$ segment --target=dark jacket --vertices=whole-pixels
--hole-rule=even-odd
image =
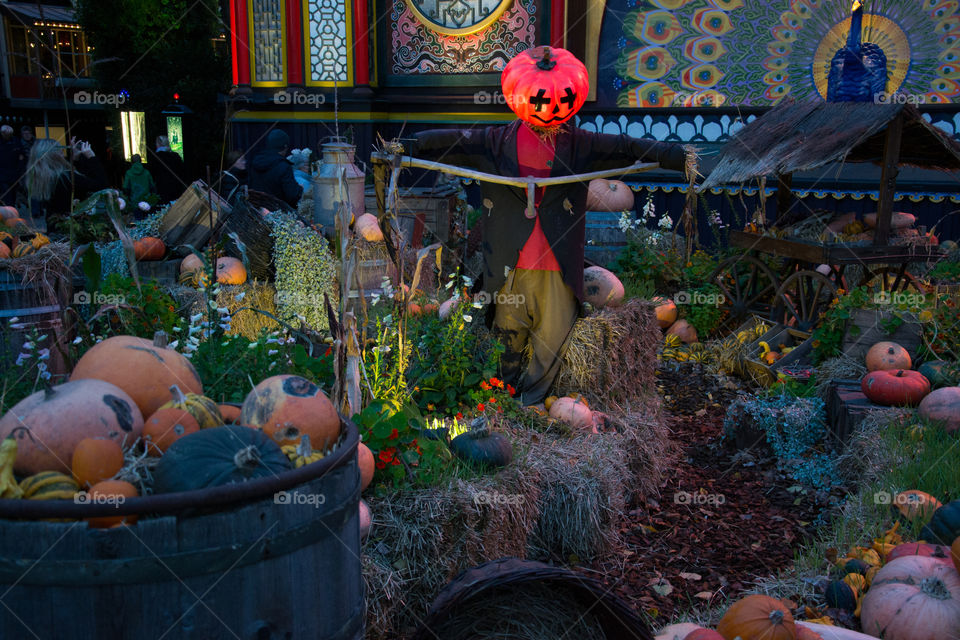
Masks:
[[[72,199],[83,200],[92,193],[107,187],[107,182],[104,169],[97,159],[79,156],[74,159],[74,171],[63,175],[57,185],[51,198],[47,201],[31,200],[32,217],[45,217],[48,222],[48,230],[54,230],[49,227],[51,216],[66,216],[72,211]]]
[[[14,205],[16,201],[16,185],[22,174],[24,165],[21,145],[18,140],[11,138],[10,140],[4,141],[0,138],[0,204]]]
[[[230,203],[234,203],[240,192],[240,188],[245,182],[245,175],[238,175],[239,172],[235,173],[228,170],[223,170],[213,185],[213,190]]]
[[[123,191],[129,198],[134,207],[140,202],[145,200],[148,195],[156,191],[156,187],[151,174],[141,163],[138,162],[131,165],[124,176],[123,187]]]
[[[161,204],[177,200],[189,186],[186,180],[185,169],[183,161],[178,154],[172,151],[148,151],[148,167],[154,178]]]
[[[660,163],[662,168],[680,171],[684,169],[684,150],[681,145],[634,138],[624,135],[599,134],[568,126],[566,130],[557,134],[551,177],[556,177],[627,166],[637,160]],[[519,176],[517,153],[517,130],[522,123],[518,120],[509,125],[470,130],[432,130],[418,134],[411,155],[504,176]],[[483,196],[494,204],[482,214],[484,267],[482,290],[493,296],[506,281],[505,267],[515,268],[521,249],[533,231],[535,220],[525,217],[526,195],[522,188],[480,181]],[[542,229],[560,265],[564,280],[582,302],[585,234],[585,213],[588,182],[546,187],[540,202],[539,213]]]
[[[288,203],[291,207],[296,208],[302,194],[302,189],[295,179],[293,171],[293,165],[278,151],[267,150],[260,153],[255,157],[251,166],[249,188],[272,195]]]

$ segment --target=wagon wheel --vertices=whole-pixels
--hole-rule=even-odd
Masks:
[[[732,330],[744,322],[751,312],[765,318],[768,317],[771,310],[773,297],[779,283],[773,271],[757,258],[748,255],[730,257],[720,264],[711,276],[709,280],[718,286],[723,296],[723,301],[718,307],[727,314],[720,328],[727,330]]]
[[[811,331],[818,320],[821,312],[825,311],[836,295],[836,287],[831,279],[816,271],[802,270],[791,274],[781,285],[777,291],[773,319],[802,331]]]
[[[903,292],[910,292],[923,294],[929,291],[913,274],[906,271],[906,265],[878,265],[865,270],[860,286],[866,286],[868,290],[876,292],[898,293]]]

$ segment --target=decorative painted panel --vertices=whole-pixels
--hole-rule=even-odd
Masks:
[[[348,0],[308,0],[306,9],[307,41],[307,48],[309,59],[307,74],[307,84],[332,86],[335,82],[341,85],[351,83],[350,71],[351,67],[350,54],[351,7]]]
[[[865,2],[859,32],[852,21],[851,0],[775,0],[767,3],[754,0],[609,0],[601,40],[601,53],[617,59],[613,65],[601,65],[599,81],[604,104],[624,108],[681,106],[706,107],[722,105],[771,106],[787,96],[799,99],[825,97],[830,72],[853,30],[856,49],[867,57],[870,43],[885,56],[886,89],[881,100],[899,91],[898,99],[924,104],[960,101],[960,2],[949,0],[873,0]],[[841,66],[833,71],[838,79],[858,71]]]
[[[390,68],[392,74],[401,76],[419,74],[459,74],[500,72],[508,60],[520,52],[536,45],[536,29],[538,25],[537,0],[516,0],[489,26],[473,34],[452,36],[439,33],[418,19],[404,0],[394,0],[389,14],[392,25],[391,39],[392,49]],[[482,0],[460,0],[461,8],[479,5]],[[486,1],[482,5],[501,6],[498,2]],[[437,4],[437,0],[424,0],[422,7],[428,4]]]
[[[253,62],[253,84],[282,84],[284,80],[284,27],[283,0],[251,0],[249,7]]]

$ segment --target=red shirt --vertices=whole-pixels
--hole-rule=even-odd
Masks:
[[[520,176],[549,177],[552,170],[552,163],[555,153],[555,147],[553,143],[543,141],[524,124],[518,128],[517,141],[517,153]],[[516,268],[531,270],[562,271],[541,227],[538,212],[533,231],[520,252]],[[535,206],[538,211],[544,188],[538,186],[535,190]]]

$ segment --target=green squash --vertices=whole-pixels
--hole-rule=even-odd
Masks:
[[[201,430],[181,438],[172,444],[160,459],[154,471],[154,491],[158,494],[196,490],[277,475],[292,468],[291,462],[278,444],[261,431],[238,425],[226,425]]]
[[[449,443],[450,450],[459,458],[468,462],[487,467],[504,467],[512,461],[512,447],[509,440],[501,434],[492,432],[484,427],[479,429],[473,429],[457,436]]]
[[[933,389],[957,385],[960,381],[960,377],[957,364],[941,360],[924,362],[917,370],[929,380]]]
[[[851,587],[846,583],[841,580],[833,580],[827,586],[825,596],[825,600],[828,607],[836,608],[852,612],[856,610],[857,602],[856,595]]]
[[[920,538],[929,543],[950,546],[960,535],[960,498],[943,505],[935,511],[930,521],[921,531]]]

